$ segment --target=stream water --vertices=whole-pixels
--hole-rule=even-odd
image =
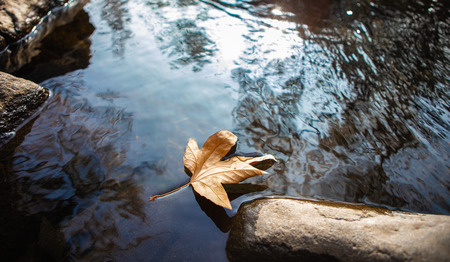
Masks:
[[[91,0],[70,24],[58,28],[36,47],[41,54],[14,74],[33,80],[52,91],[52,97],[38,117],[32,120],[14,140],[14,150],[0,161],[0,212],[4,214],[0,220],[0,248],[2,255],[11,260],[33,258],[37,261],[63,258],[70,261],[227,261],[225,246],[232,218],[241,203],[258,197],[275,196],[324,199],[367,204],[408,211],[450,215],[450,137],[450,8],[443,0],[428,1],[262,0]],[[191,137],[201,144],[212,134],[224,128],[238,135],[238,149],[244,152],[258,152],[274,155],[279,161],[263,176],[245,181],[267,189],[234,197],[231,211],[216,207],[186,188],[168,197],[148,202],[151,195],[168,191],[189,181],[183,167],[184,148]]]

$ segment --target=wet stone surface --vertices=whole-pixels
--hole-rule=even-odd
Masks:
[[[7,45],[15,42],[21,39],[31,32],[32,28],[38,24],[45,15],[52,9],[63,5],[71,0],[61,0],[63,1],[55,0],[33,0],[27,1],[3,0],[0,4],[0,50],[3,50]]]
[[[30,81],[12,76],[6,73],[0,72],[0,147],[4,145],[13,135],[17,128],[21,125],[39,109],[47,99],[49,95],[49,91],[46,89]]]
[[[65,28],[65,34],[61,34],[59,40],[60,46],[55,47],[56,42],[50,43],[43,43],[42,40],[57,28],[67,24],[73,21],[75,15],[81,11],[88,0],[40,1],[42,0],[22,1],[8,1],[0,2],[0,70],[6,72],[18,75],[17,71],[31,63],[36,63],[32,60],[37,56],[46,56],[46,59],[54,59],[54,57],[48,57],[49,53],[44,52],[50,48],[57,53],[62,49],[67,48],[67,42],[73,40],[73,36],[86,34],[89,28],[82,29],[83,25],[79,23],[78,28],[73,32],[74,28]],[[53,68],[44,73],[39,80],[47,79],[62,69]],[[71,34],[72,38],[65,39],[63,35],[67,36]],[[67,57],[66,63],[70,63],[70,57]],[[77,18],[78,22],[81,19]],[[67,49],[65,52],[69,53]]]

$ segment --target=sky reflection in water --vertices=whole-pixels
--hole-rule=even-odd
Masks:
[[[278,195],[321,198],[366,203],[420,212],[449,213],[448,184],[449,127],[448,98],[448,44],[449,22],[444,15],[446,8],[440,1],[425,1],[424,5],[410,4],[403,5],[386,1],[353,3],[323,0],[281,1],[174,1],[140,1],[94,0],[85,9],[95,30],[87,41],[81,41],[90,53],[89,66],[45,81],[41,84],[53,90],[54,95],[23,142],[3,164],[11,177],[2,187],[11,188],[2,196],[14,199],[13,217],[27,217],[31,237],[23,245],[39,244],[41,249],[55,257],[67,255],[71,260],[131,260],[154,259],[160,261],[226,261],[225,243],[232,216],[242,202],[259,196]],[[151,203],[146,202],[149,196],[175,188],[189,180],[182,167],[184,148],[190,136],[202,144],[208,136],[222,129],[232,130],[239,138],[239,148],[245,152],[257,151],[276,155],[280,162],[268,171],[272,175],[249,179],[248,182],[265,186],[266,190],[238,196],[232,203],[233,211],[219,209],[204,202],[189,189]],[[69,244],[47,250],[41,239],[63,237]],[[9,232],[9,238],[22,239],[25,232]]]

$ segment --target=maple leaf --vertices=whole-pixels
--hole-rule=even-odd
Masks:
[[[234,134],[226,130],[222,130],[210,136],[200,150],[197,143],[192,137],[188,143],[185,151],[184,160],[184,166],[192,175],[189,183],[181,187],[166,194],[153,196],[150,200],[153,201],[155,198],[169,194],[191,184],[195,191],[202,196],[208,199],[217,205],[230,209],[232,209],[228,196],[222,184],[229,184],[238,183],[248,178],[268,173],[263,170],[269,167],[276,161],[273,156],[269,155],[256,157],[234,156],[222,160],[232,148],[236,144],[237,138]],[[264,162],[263,168],[259,169],[253,166]]]

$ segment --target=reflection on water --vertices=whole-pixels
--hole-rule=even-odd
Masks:
[[[347,5],[341,2],[341,8],[346,13],[330,18],[320,32],[307,32],[303,27],[299,30],[306,42],[303,62],[298,66],[298,59],[290,59],[289,68],[301,68],[297,79],[284,80],[286,72],[280,77],[275,75],[285,92],[279,94],[281,99],[266,99],[263,88],[268,85],[266,73],[263,78],[258,74],[244,74],[245,79],[253,79],[240,84],[246,99],[252,99],[251,103],[244,102],[237,109],[236,119],[243,115],[246,119],[240,125],[252,138],[263,135],[266,139],[248,142],[253,146],[284,153],[286,165],[279,168],[284,174],[282,179],[273,179],[280,189],[274,191],[278,193],[320,197],[378,204],[425,212],[448,212],[448,158],[449,146],[447,137],[449,128],[447,87],[449,82],[445,67],[441,67],[449,58],[444,49],[429,51],[448,39],[448,25],[434,16],[435,10],[442,10],[439,3],[431,2],[424,6],[406,6],[414,10],[416,17],[419,12],[426,14],[411,21],[408,11],[404,14],[390,3]],[[300,112],[289,115],[282,111],[287,108],[284,97],[286,90],[289,95],[288,105],[294,104]],[[265,107],[261,114],[254,116],[252,104]],[[424,26],[433,31],[434,39],[430,40],[424,32]],[[261,87],[254,95],[249,96],[249,85]],[[285,68],[288,61],[275,61],[277,67]],[[272,116],[277,114],[284,116],[278,121]],[[395,13],[395,17],[384,13],[389,10]],[[298,99],[291,95],[302,92]],[[301,88],[291,86],[296,82]],[[347,79],[348,83],[342,83],[342,79]],[[299,119],[306,112],[310,113]],[[283,149],[275,148],[282,145]]]
[[[58,27],[39,43],[39,54],[32,58],[30,62],[22,67],[22,68],[14,73],[18,76],[24,77],[37,83],[41,82],[49,78],[61,75],[82,68],[86,68],[89,64],[89,60],[91,56],[90,49],[90,36],[93,32],[94,28],[89,22],[89,16],[83,9],[74,17],[72,22],[66,25]]]
[[[128,1],[126,0],[112,0],[108,1],[105,1],[102,10],[101,16],[104,21],[106,21],[109,26],[113,31],[112,35],[111,48],[114,54],[121,57],[124,53],[126,46],[126,40],[130,38],[132,33],[127,27],[127,24],[130,20],[128,16],[128,11],[125,5]]]
[[[200,13],[195,15],[192,14],[180,17],[169,12],[165,12],[164,8],[160,8],[162,4],[161,2],[154,3],[150,2],[149,5],[156,9],[156,13],[164,23],[159,22],[156,34],[156,38],[162,51],[172,60],[171,65],[173,70],[193,63],[192,71],[199,71],[206,63],[211,63],[211,59],[215,54],[214,42],[209,39],[205,28],[198,25],[198,20],[205,20],[208,14],[204,11],[200,11]],[[201,10],[196,1],[183,1],[181,0],[176,3],[180,8],[190,8],[188,9],[198,8]],[[167,8],[172,8],[167,2]],[[206,16],[202,19],[202,15]]]
[[[168,23],[168,28],[161,30],[161,35],[157,37],[161,44],[161,49],[168,53],[168,57],[177,57],[172,63],[172,68],[179,68],[179,66],[184,66],[194,62],[196,64],[193,69],[195,71],[199,70],[203,65],[209,62],[214,53],[212,48],[207,46],[214,43],[205,36],[204,29],[197,27],[195,21],[183,18]]]
[[[420,212],[449,214],[449,92],[449,32],[448,6],[440,1],[391,1],[265,0],[259,1],[189,0],[93,0],[79,16],[80,26],[79,49],[71,47],[62,51],[57,57],[80,57],[73,67],[60,71],[51,66],[28,65],[21,72],[31,78],[34,72],[45,72],[51,78],[41,83],[55,92],[48,106],[30,126],[29,133],[16,139],[22,143],[1,162],[1,193],[0,209],[12,215],[2,218],[0,245],[6,257],[34,257],[89,261],[105,260],[212,261],[226,261],[225,243],[234,213],[242,202],[259,196],[278,195],[321,198],[365,203]],[[217,208],[187,189],[149,204],[148,196],[180,186],[189,179],[181,167],[184,148],[190,136],[200,143],[220,129],[228,129],[237,134],[241,151],[275,154],[279,162],[268,171],[271,175],[248,179],[258,189],[243,195],[238,194],[232,202],[233,211]],[[39,63],[45,65],[54,63],[41,57]],[[53,245],[51,239],[63,239]]]

